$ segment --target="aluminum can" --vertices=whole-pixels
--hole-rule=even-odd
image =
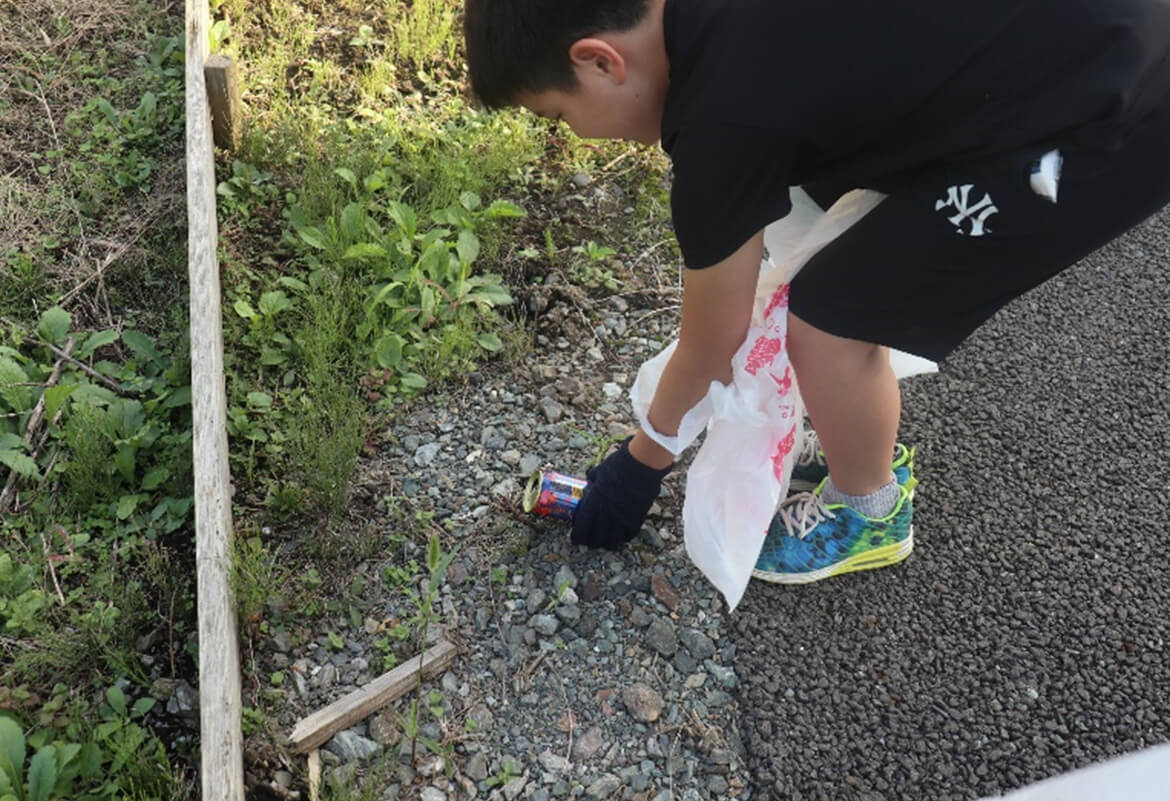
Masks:
[[[550,471],[535,470],[531,475],[524,494],[523,507],[525,511],[541,516],[570,521],[582,496],[587,485],[587,480]]]

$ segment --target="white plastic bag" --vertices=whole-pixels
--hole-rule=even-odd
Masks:
[[[856,190],[841,198],[829,211],[823,213],[803,191],[792,191],[793,212],[765,230],[765,243],[770,257],[762,265],[751,325],[745,341],[732,359],[733,379],[727,386],[713,381],[706,396],[682,418],[677,436],[666,437],[653,430],[647,415],[660,377],[676,347],[677,339],[642,366],[630,394],[636,417],[646,433],[677,456],[706,429],[708,434],[688,472],[683,513],[685,542],[689,556],[734,609],[742,598],[773,514],[786,493],[793,464],[802,436],[803,409],[785,346],[787,333],[788,281],[813,255],[880,203],[884,196],[874,192]],[[937,369],[933,363],[908,354],[890,354],[898,377]]]

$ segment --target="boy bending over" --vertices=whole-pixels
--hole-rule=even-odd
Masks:
[[[472,88],[488,107],[521,105],[546,118],[563,119],[581,137],[660,142],[673,161],[672,216],[686,267],[678,348],[662,376],[648,417],[653,431],[642,430],[594,469],[573,525],[573,541],[614,548],[635,537],[675,457],[654,436],[670,436],[714,380],[731,381],[731,361],[749,327],[766,225],[790,212],[789,187],[801,186],[826,209],[847,190],[866,187],[888,195],[875,209],[816,255],[792,281],[787,351],[828,469],[810,476],[816,488],[785,500],[768,535],[754,575],[771,581],[802,582],[900,561],[912,548],[913,459],[896,441],[901,395],[888,361],[888,346],[940,361],[1002,306],[1123,233],[1170,202],[1170,0],[986,0],[976,3],[780,0],[466,0],[465,33]]]

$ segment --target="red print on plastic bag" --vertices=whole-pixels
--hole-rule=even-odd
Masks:
[[[778,378],[774,374],[770,374],[770,376],[777,386],[777,392],[782,396],[787,396],[792,387],[792,378],[791,367],[786,367],[782,378]]]
[[[773,294],[765,310],[764,315],[765,320],[770,318],[774,310],[780,307],[787,307],[789,298],[790,284],[786,283],[780,286]]]
[[[784,461],[788,454],[794,449],[795,442],[796,429],[794,425],[789,431],[785,437],[780,440],[772,457],[773,470],[776,480],[784,484],[786,477],[784,469]]]
[[[771,365],[783,348],[783,338],[760,337],[757,341],[748,355],[745,364],[745,371],[754,377],[760,369]]]

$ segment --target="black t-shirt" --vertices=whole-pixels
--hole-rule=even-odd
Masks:
[[[1051,142],[1072,142],[1105,147],[1170,88],[1170,0],[692,0],[666,0],[664,30],[670,65],[670,85],[662,127],[662,144],[674,163],[672,207],[676,231],[688,268],[707,267],[727,257],[765,225],[788,214],[788,187],[823,180],[887,190],[911,175],[932,167]]]

